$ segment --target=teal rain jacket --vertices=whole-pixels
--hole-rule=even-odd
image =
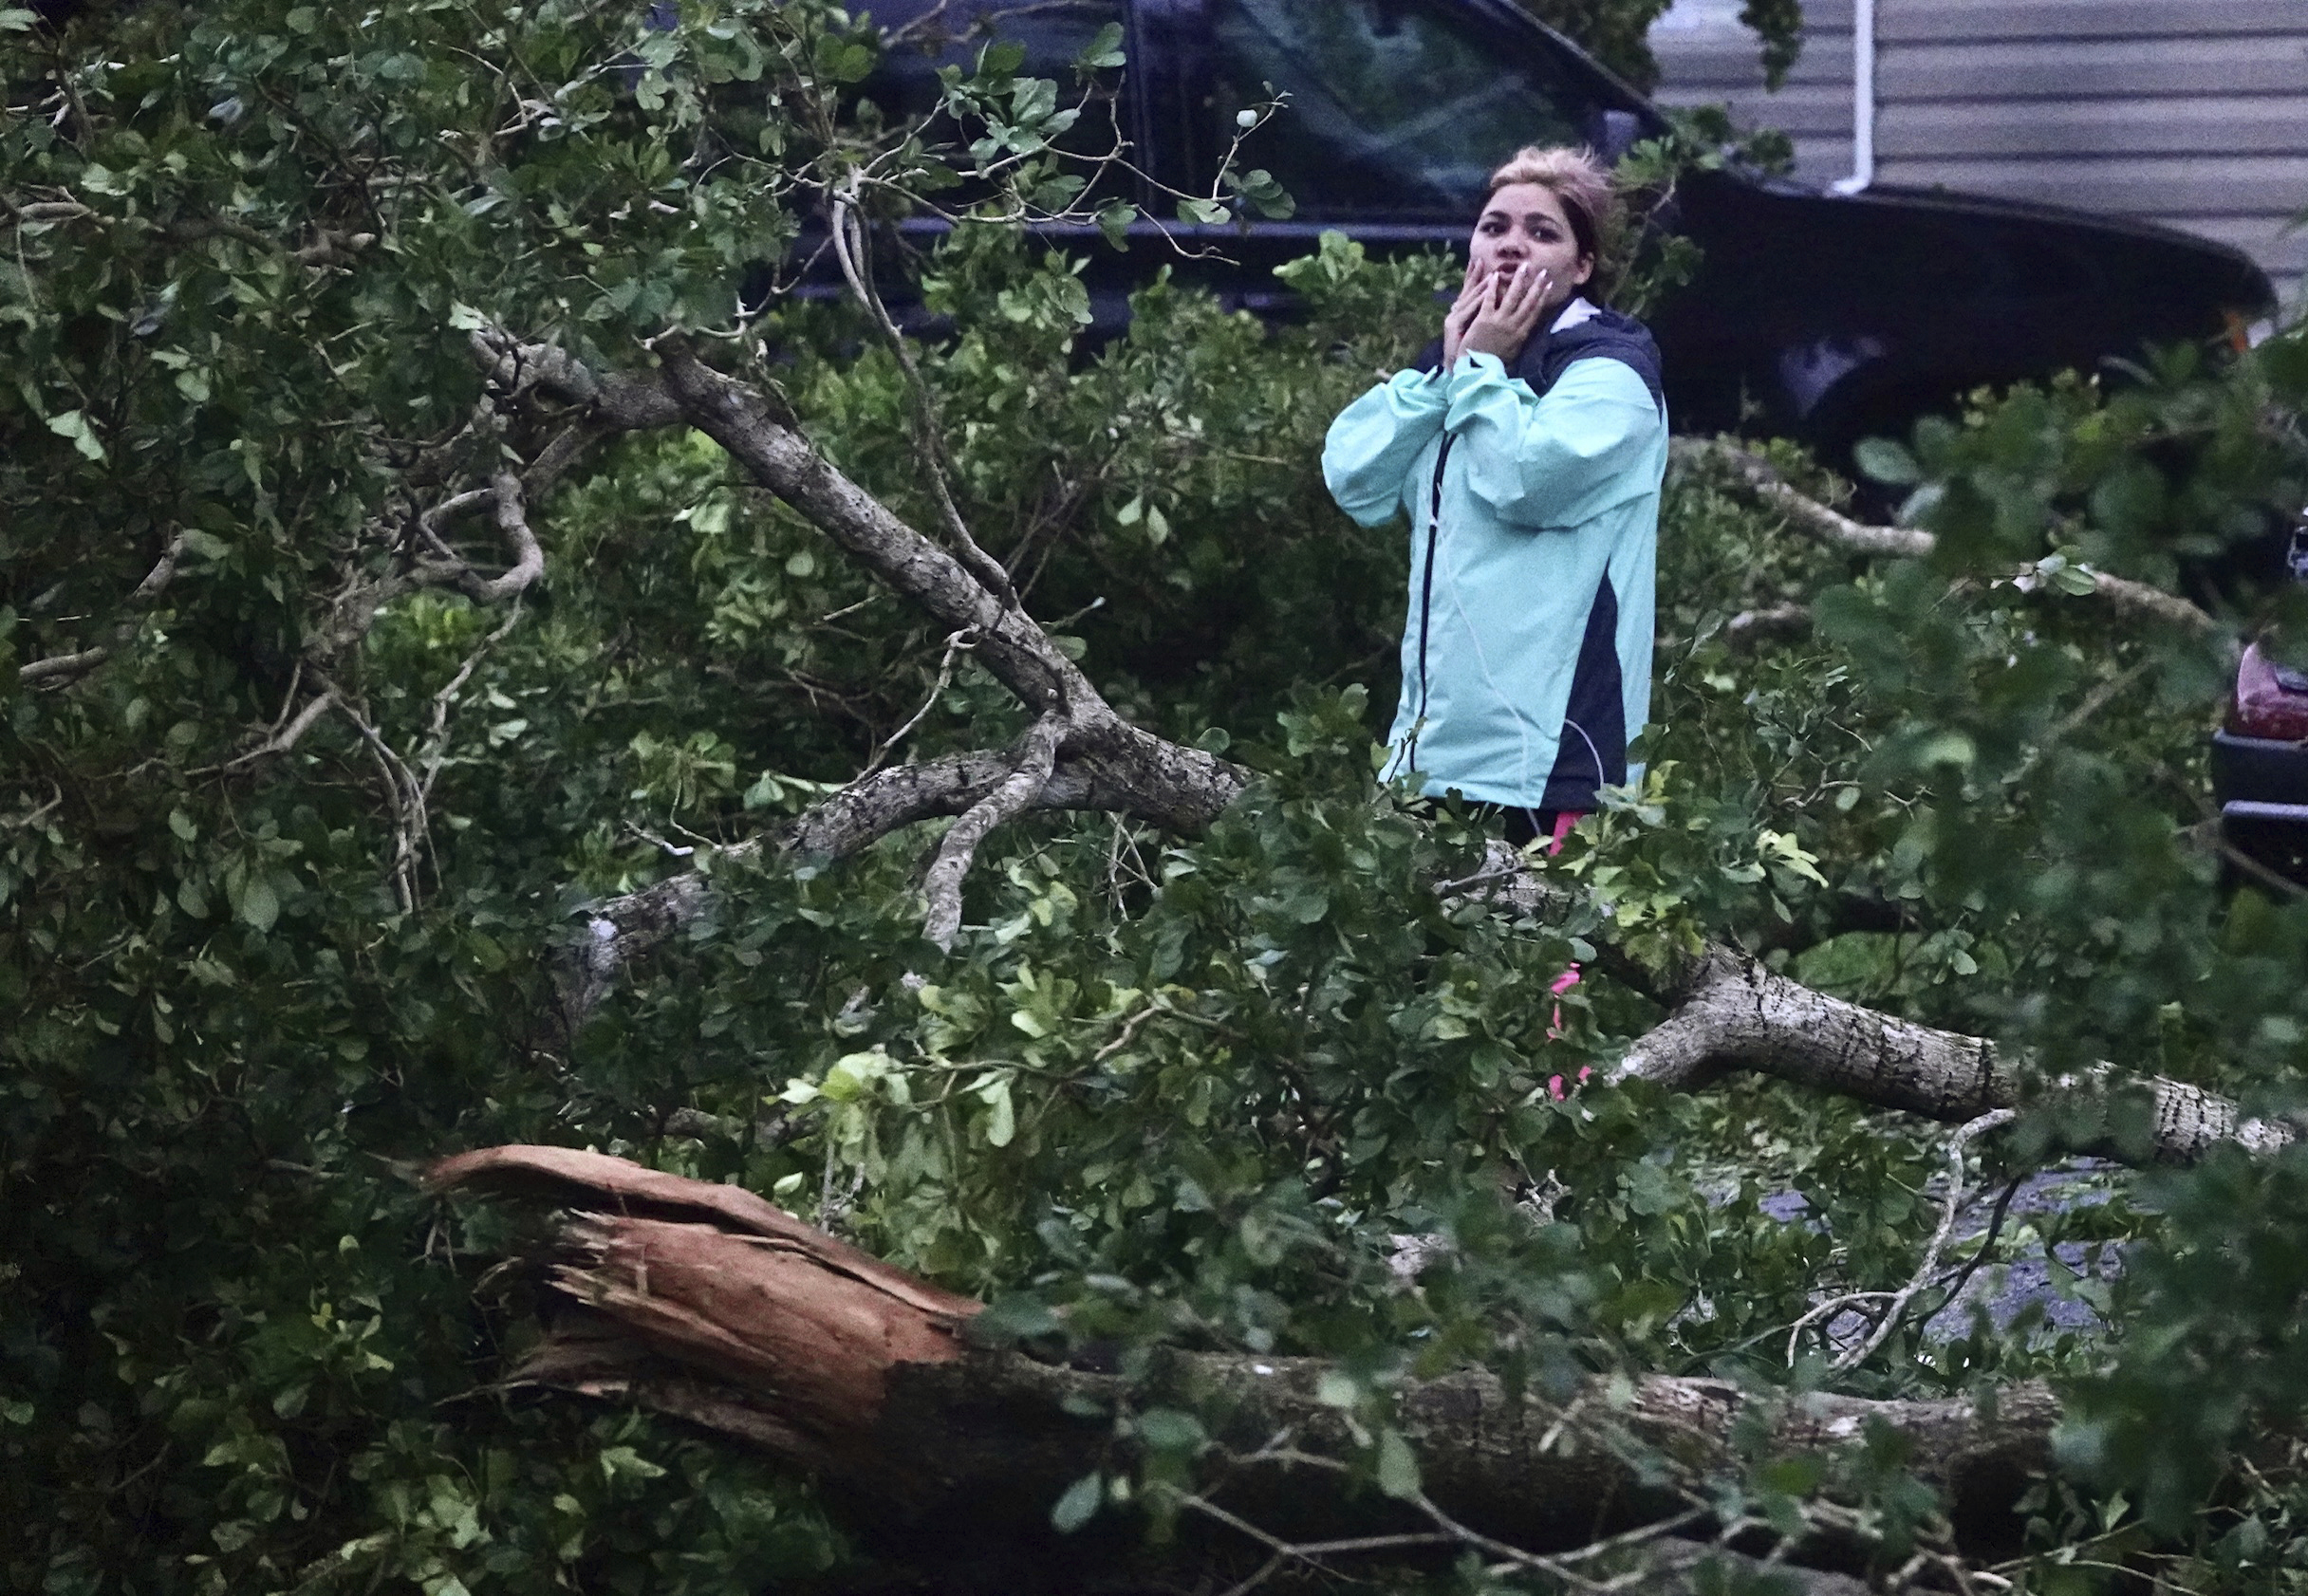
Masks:
[[[1576,300],[1546,334],[1533,337],[1511,375],[1495,355],[1465,354],[1449,373],[1408,368],[1357,399],[1331,425],[1323,455],[1324,478],[1338,505],[1361,526],[1379,526],[1402,508],[1412,523],[1409,609],[1402,645],[1402,686],[1387,775],[1420,771],[1425,791],[1536,809],[1592,809],[1597,787],[1640,779],[1625,750],[1647,716],[1653,639],[1657,520],[1668,437],[1654,345],[1638,323]]]

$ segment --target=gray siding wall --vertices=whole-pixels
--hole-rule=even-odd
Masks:
[[[2308,0],[1877,0],[1877,181],[2051,202],[2161,222],[2245,248],[2271,274],[2287,302],[2297,302],[2308,258],[2308,232],[2285,231],[2308,205]],[[1810,0],[1804,58],[1778,94],[1764,93],[1752,41],[1730,26],[1722,4],[1686,0],[1651,36],[1662,65],[1662,103],[1728,102],[1744,124],[1782,127],[1796,139],[1798,177],[1825,183],[1851,171],[1851,0]]]
[[[1755,37],[1738,27],[1736,0],[1683,0],[1653,28],[1649,41],[1662,71],[1654,100],[1671,107],[1725,102],[1740,126],[1776,128],[1788,134],[1796,144],[1796,177],[1819,186],[1851,173],[1852,162],[1852,0],[1805,0],[1805,48],[1778,92],[1765,91]]]

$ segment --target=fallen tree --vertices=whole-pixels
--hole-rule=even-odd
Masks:
[[[882,41],[831,6],[322,8],[132,7],[75,33],[7,12],[0,334],[14,362],[0,405],[0,978],[11,1252],[0,1367],[7,1583],[32,1588],[730,1592],[854,1572],[801,1475],[821,1478],[934,1583],[956,1538],[1008,1526],[987,1567],[1113,1559],[1149,1526],[1238,1580],[1470,1555],[1495,1585],[1712,1589],[1702,1557],[1805,1566],[1812,1588],[1981,1589],[2096,1561],[2202,1588],[2295,1574],[2293,1475],[2223,1468],[2294,1423],[2300,1157],[2279,1091],[2301,1073],[2300,910],[2219,891],[2196,765],[2234,617],[2149,582],[2301,489],[2297,333],[2234,362],[2019,395],[1916,444],[1914,526],[1866,527],[1789,454],[1684,439],[1668,481],[1651,771],[1544,861],[1497,851],[1453,807],[1373,787],[1368,753],[1400,627],[1401,539],[1344,525],[1312,464],[1328,418],[1430,334],[1435,269],[1326,241],[1287,273],[1306,319],[1265,327],[1168,282],[1091,358],[1079,264],[1028,249],[1018,224],[1127,225],[1092,181],[1124,173],[1111,38],[1051,80],[976,55],[921,121],[851,119]],[[533,1249],[501,1208],[443,1211],[401,1181],[455,1146],[494,1147],[443,1172],[567,1209]],[[849,292],[843,306],[743,275],[809,228]],[[475,1305],[504,1255],[547,1290],[548,1332]],[[2066,1170],[2100,1205],[2044,1197],[2062,1135],[2161,1171]],[[1175,200],[1197,224],[1273,194],[1243,171]],[[957,225],[927,261],[893,260],[885,220],[939,213]],[[919,263],[932,322],[908,337],[876,289]],[[2036,1267],[2057,1327],[1975,1286]],[[503,1398],[506,1371],[585,1402]]]
[[[1144,1450],[1117,1438],[1116,1419],[1155,1407],[1184,1408],[1209,1420],[1206,1478],[1174,1492],[1195,1541],[1243,1552],[1282,1547],[1309,1566],[1351,1555],[1472,1548],[1548,1572],[1606,1542],[1627,1553],[1666,1536],[1727,1546],[1763,1524],[1722,1521],[1703,1487],[1746,1456],[1851,1451],[1872,1432],[1893,1433],[1910,1449],[1914,1473],[1945,1494],[1960,1553],[2017,1545],[2013,1505],[2048,1464],[2057,1404],[2041,1385],[2011,1387],[1984,1401],[1915,1401],[1746,1391],[1725,1381],[1656,1376],[1627,1385],[1597,1375],[1569,1393],[1514,1392],[1484,1368],[1406,1382],[1394,1392],[1394,1420],[1416,1457],[1414,1483],[1352,1494],[1308,1488],[1308,1479],[1368,1451],[1368,1437],[1323,1385],[1324,1361],[1243,1354],[1169,1352],[1136,1381],[973,1341],[968,1329],[981,1306],[893,1270],[746,1193],[568,1148],[500,1147],[446,1159],[424,1178],[434,1193],[491,1195],[562,1212],[529,1267],[541,1270],[564,1306],[503,1382],[644,1405],[692,1422],[828,1481],[883,1550],[960,1560],[994,1552],[1026,1566],[1064,1551],[1051,1511],[1085,1476],[1131,1477]],[[1092,1538],[1089,1562],[1135,1556],[1134,1536]],[[1850,1544],[1822,1533],[1809,1555],[1851,1558]]]

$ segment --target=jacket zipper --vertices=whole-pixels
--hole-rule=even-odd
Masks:
[[[1428,535],[1422,580],[1418,658],[1419,697],[1412,731],[1405,750],[1405,768],[1415,769],[1418,736],[1425,716],[1428,699],[1428,641],[1431,613],[1431,595],[1446,463],[1454,438],[1446,432],[1442,436],[1432,479]]]

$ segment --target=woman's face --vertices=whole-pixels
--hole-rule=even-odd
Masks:
[[[1564,302],[1592,275],[1593,258],[1582,255],[1560,197],[1550,188],[1530,182],[1502,185],[1490,197],[1476,225],[1470,244],[1470,257],[1478,281],[1511,273],[1526,262],[1550,273],[1549,306]]]

